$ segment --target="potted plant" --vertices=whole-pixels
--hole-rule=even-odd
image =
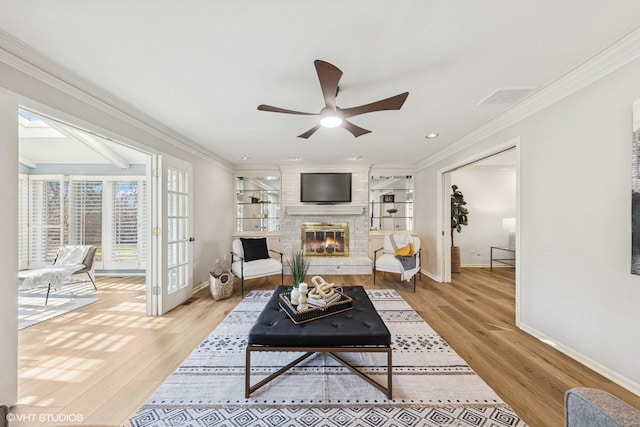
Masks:
[[[462,227],[468,225],[468,218],[467,216],[469,212],[466,206],[466,202],[462,193],[459,189],[457,185],[452,185],[451,204],[451,271],[454,273],[460,273],[460,248],[454,245],[454,229],[460,234]]]
[[[291,272],[293,284],[293,288],[291,294],[291,300],[292,304],[298,304],[298,295],[299,297],[298,286],[303,283],[311,261],[304,255],[304,250],[300,247],[290,253],[288,261]]]

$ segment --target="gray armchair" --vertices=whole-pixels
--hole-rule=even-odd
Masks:
[[[95,282],[91,275],[91,271],[93,267],[94,260],[97,248],[94,246],[90,246],[84,259],[82,263],[84,267],[76,271],[72,274],[79,274],[86,273],[95,290],[97,289]],[[48,302],[48,298],[51,290],[51,284],[49,282],[45,302],[46,306]],[[53,263],[55,265],[58,259],[60,253],[59,251],[54,260]]]
[[[81,274],[86,273],[94,288],[97,289],[94,279],[91,275],[96,251],[96,246],[81,245],[77,246],[71,245],[60,248],[52,264],[42,268],[34,270],[24,270],[18,273],[18,278],[22,280],[21,289],[29,289],[47,285],[47,292],[44,305],[48,305],[48,300],[51,289],[59,289],[63,283],[68,283],[72,275]],[[81,280],[78,282],[84,282],[87,280]],[[81,260],[78,258],[82,256]]]
[[[590,388],[575,388],[568,390],[565,394],[565,427],[617,427],[640,426],[640,411],[624,402],[606,391]]]

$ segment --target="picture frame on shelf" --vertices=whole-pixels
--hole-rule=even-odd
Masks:
[[[384,195],[383,196],[383,203],[394,203],[395,201],[395,195],[393,194],[386,194]]]

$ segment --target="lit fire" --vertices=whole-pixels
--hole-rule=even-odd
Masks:
[[[305,243],[304,241],[305,254],[310,255],[345,255],[345,251],[344,232],[340,231],[306,231],[305,234]]]

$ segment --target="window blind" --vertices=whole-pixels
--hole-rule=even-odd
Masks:
[[[63,243],[64,231],[63,227],[64,189],[64,181],[62,177],[56,178],[30,177],[29,183],[29,267],[39,267],[44,264],[52,262],[59,248]]]
[[[110,261],[118,263],[121,262],[134,262],[138,265],[139,257],[138,239],[139,207],[139,188],[138,181],[115,181],[111,183],[112,188],[111,217]]]
[[[95,261],[99,263],[102,259],[102,235],[103,201],[103,184],[102,180],[82,180],[72,179],[69,184],[69,211],[68,215],[69,221],[68,227],[69,231],[69,236],[68,243],[74,245],[92,245],[96,247],[96,254]]]
[[[60,246],[67,245],[93,245],[97,248],[95,264],[98,269],[144,269],[146,265],[147,220],[146,215],[147,206],[146,181],[140,178],[122,179],[118,177],[72,177],[67,181],[61,176],[25,176],[19,182],[19,221],[18,225],[20,268],[39,268],[52,262]]]

